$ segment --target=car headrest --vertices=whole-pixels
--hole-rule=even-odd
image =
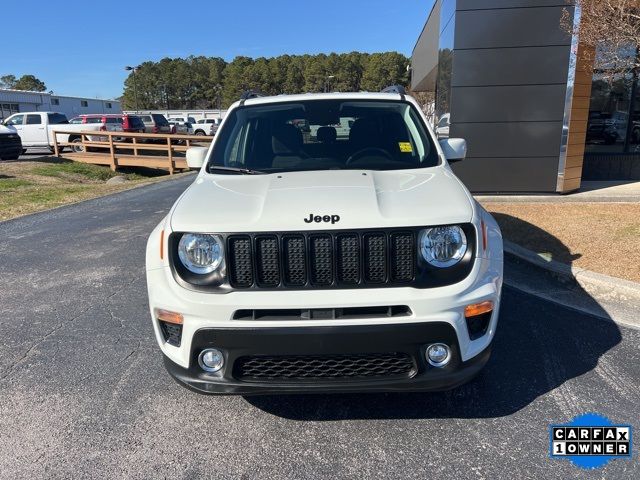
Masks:
[[[294,126],[290,124],[278,124],[280,125],[275,125],[272,134],[272,148],[274,154],[285,154],[297,152],[302,148],[303,140],[302,132]]]
[[[337,135],[336,129],[334,127],[324,126],[317,129],[317,140],[324,143],[333,143],[336,141]]]
[[[379,138],[378,125],[375,120],[368,118],[360,118],[355,121],[351,127],[349,134],[350,143],[357,146],[371,144]]]

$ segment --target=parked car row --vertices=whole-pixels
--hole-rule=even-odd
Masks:
[[[196,122],[192,117],[179,117],[168,120],[161,114],[154,113],[133,115],[124,113],[120,114],[90,114],[80,115],[69,120],[64,114],[56,112],[22,112],[10,116],[2,122],[2,126],[8,127],[2,130],[3,136],[2,141],[13,139],[13,135],[17,134],[21,143],[20,151],[33,147],[48,147],[53,151],[52,130],[83,131],[170,134],[214,135],[219,123],[219,119],[207,119]],[[72,133],[56,134],[58,143],[73,143],[72,150],[78,152],[83,150],[81,135]],[[11,147],[1,149],[2,157],[14,158],[13,143]],[[88,136],[91,141],[99,140],[100,136]],[[117,141],[122,139],[115,137]]]
[[[82,115],[74,118],[69,121],[70,124],[81,124],[85,125],[90,124],[98,124],[101,126],[100,131],[121,131],[129,133],[145,133],[146,130],[145,125],[140,117],[134,115],[122,114],[111,114],[107,115],[99,114],[94,114],[92,115]]]

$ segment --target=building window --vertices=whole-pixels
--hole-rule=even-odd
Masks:
[[[112,107],[112,103],[108,102],[106,104],[106,108],[111,109]]]
[[[622,153],[638,153],[640,149],[640,86],[637,72],[623,74],[619,73],[612,76],[602,69],[594,73],[592,87],[586,138],[585,152],[597,154]]]
[[[627,142],[627,133],[629,122],[629,112],[631,104],[631,94],[633,82],[631,75],[618,76],[611,81],[603,78],[602,74],[596,73],[593,80],[586,140],[586,151],[596,153],[624,153]]]
[[[11,103],[12,104],[6,103],[2,103],[4,104],[0,104],[0,118],[7,118],[12,115],[19,112],[19,106],[20,105]]]
[[[82,100],[81,103],[81,107],[88,107],[88,101],[84,100]]]
[[[60,105],[59,99],[55,98],[52,98],[51,100],[51,104],[54,105]]]

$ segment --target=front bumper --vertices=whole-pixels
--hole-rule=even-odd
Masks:
[[[6,141],[7,142],[0,141],[0,158],[6,158],[13,157],[17,155],[21,155],[23,148],[20,139],[10,142]]]
[[[307,327],[223,328],[203,328],[196,332],[191,343],[189,368],[184,368],[165,356],[165,365],[169,373],[179,382],[192,389],[203,393],[220,394],[327,393],[372,391],[377,392],[410,391],[435,391],[452,389],[470,380],[479,373],[489,359],[491,344],[471,359],[463,362],[455,329],[447,322],[428,322],[428,323]],[[391,375],[327,378],[297,379],[279,378],[243,379],[238,367],[246,357],[275,356],[314,356],[322,357],[355,354],[384,354],[389,353],[406,354],[413,363],[412,370],[401,374]],[[224,352],[225,364],[222,370],[213,374],[207,374],[198,366],[197,355],[206,347],[214,347]],[[444,367],[432,367],[425,359],[426,345],[439,342],[448,344],[452,351],[451,361]]]

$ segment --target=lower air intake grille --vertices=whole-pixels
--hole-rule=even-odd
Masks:
[[[174,346],[179,347],[181,343],[182,325],[176,324],[160,321],[159,324],[164,338],[167,343]]]
[[[410,355],[402,353],[379,354],[304,356],[257,356],[241,357],[235,362],[234,375],[237,379],[246,381],[285,380],[343,379],[400,376],[409,377],[415,373],[414,363]]]

